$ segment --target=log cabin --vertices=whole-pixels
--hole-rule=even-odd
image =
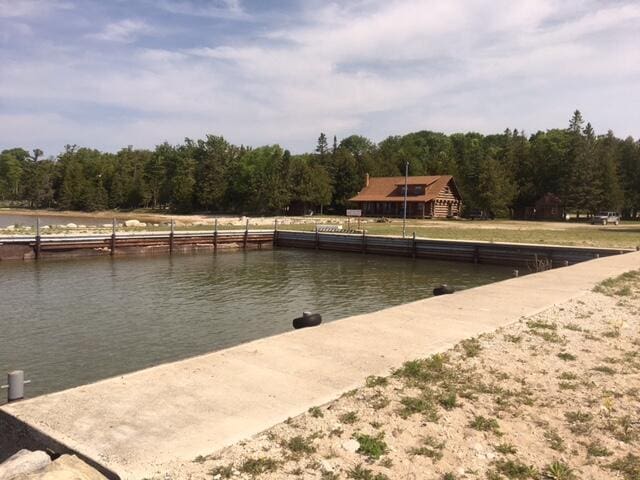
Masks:
[[[407,178],[407,217],[414,218],[445,218],[459,216],[462,208],[462,198],[454,179],[451,175],[441,175],[439,176],[411,176]],[[349,200],[361,210],[364,216],[395,217],[403,217],[405,177],[371,177],[367,174],[365,178],[365,187],[354,197]]]

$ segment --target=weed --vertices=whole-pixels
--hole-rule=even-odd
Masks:
[[[192,461],[195,463],[203,463],[208,460],[208,457],[202,456],[203,455],[199,455]]]
[[[370,424],[374,429],[380,429],[383,425],[383,423],[377,421],[374,421],[370,422]]]
[[[513,454],[517,453],[517,449],[516,448],[513,444],[509,443],[502,443],[494,447],[497,452],[504,454]]]
[[[366,456],[371,459],[378,459],[383,455],[388,452],[388,447],[385,441],[383,439],[384,435],[382,432],[375,436],[372,436],[364,434],[356,434],[354,437],[360,445],[357,452]]]
[[[503,340],[513,343],[520,343],[522,339],[522,337],[521,335],[517,335],[505,334],[503,338],[505,339]]]
[[[557,334],[557,332],[552,330],[551,331],[547,330],[530,330],[529,333],[537,336],[548,342],[552,343],[563,344],[566,342],[566,339]]]
[[[560,461],[555,461],[548,465],[544,471],[543,478],[550,480],[574,480],[577,478],[571,467],[564,463]]]
[[[495,462],[496,471],[510,479],[517,480],[522,480],[530,478],[536,478],[538,475],[535,467],[527,465],[518,460],[499,460]]]
[[[497,434],[500,433],[499,425],[496,419],[488,419],[483,416],[475,416],[473,420],[469,424],[470,427],[476,430],[483,431],[490,431]]]
[[[358,420],[358,416],[356,412],[354,411],[350,411],[343,414],[341,414],[338,418],[341,423],[348,424],[353,424],[357,422]]]
[[[447,391],[449,392],[444,392],[440,394],[437,398],[437,403],[447,410],[451,410],[459,405],[457,402],[457,395],[455,391]]]
[[[366,387],[372,388],[374,387],[383,386],[387,386],[388,384],[388,380],[386,377],[376,376],[369,376],[366,380]]]
[[[378,392],[375,396],[371,397],[370,402],[370,406],[375,410],[380,410],[388,406],[390,402],[390,400],[385,396],[379,393]]]
[[[565,361],[574,361],[578,358],[576,356],[570,353],[566,352],[562,352],[557,354],[557,357]]]
[[[593,417],[590,413],[578,411],[572,411],[568,412],[565,412],[565,418],[569,424],[569,428],[573,433],[578,434],[584,434],[588,433],[591,429],[591,422]]]
[[[587,452],[588,455],[594,457],[604,457],[609,456],[613,453],[597,441],[593,441],[586,446]]]
[[[387,457],[386,457],[381,460],[380,459],[379,465],[385,468],[390,468],[393,466],[393,462],[391,458]]]
[[[316,452],[316,448],[312,442],[312,438],[307,438],[298,435],[282,443],[283,447],[288,449],[294,457],[299,457],[303,455],[307,455]]]
[[[640,457],[636,455],[630,453],[625,457],[617,460],[606,466],[610,469],[618,472],[622,474],[625,480],[636,480],[640,479]]]
[[[466,357],[476,357],[480,352],[483,349],[479,340],[475,338],[471,338],[461,341],[460,344],[464,351]]]
[[[260,457],[258,458],[249,458],[245,460],[242,464],[239,469],[241,472],[246,473],[252,475],[258,475],[264,473],[277,471],[281,463],[272,458],[264,457]]]
[[[331,437],[340,436],[344,433],[343,429],[339,428],[334,428],[329,432],[329,436]]]
[[[526,325],[531,329],[538,329],[557,330],[557,324],[555,323],[550,323],[543,320],[531,320],[526,322]]]
[[[568,382],[566,382],[562,381],[564,382],[559,382],[559,384],[558,385],[561,390],[574,390],[578,389],[578,385],[574,383]]]
[[[219,476],[219,478],[226,479],[232,478],[234,470],[232,465],[227,465],[225,466],[218,466],[210,470],[209,474],[214,477]]]
[[[550,448],[557,451],[561,452],[565,451],[565,446],[564,441],[561,437],[556,430],[551,429],[544,432],[544,436],[548,443]]]
[[[347,477],[356,480],[389,480],[389,477],[382,473],[375,473],[371,470],[362,467],[362,463],[347,471]]]
[[[399,369],[394,372],[394,375],[401,377],[416,383],[420,383],[435,382],[443,380],[450,374],[447,364],[449,360],[448,356],[444,354],[435,354],[428,358],[420,360],[415,360],[407,362]]]
[[[602,336],[608,338],[616,338],[620,337],[620,329],[618,329],[614,328],[614,329],[606,331],[602,333]]]
[[[308,412],[312,417],[316,418],[320,418],[324,417],[324,415],[320,407],[316,406],[309,408]]]
[[[447,472],[442,475],[441,480],[455,480],[458,478],[451,472]]]
[[[572,372],[564,372],[560,374],[558,378],[564,380],[574,380],[578,379],[578,375]]]
[[[412,448],[407,452],[411,455],[425,456],[431,458],[435,462],[441,459],[443,455],[442,452],[445,443],[439,442],[434,438],[429,436],[423,439],[422,446],[416,448]]]
[[[564,325],[564,328],[568,330],[580,332],[583,330],[579,325],[573,323],[569,323]]]
[[[608,366],[604,365],[600,365],[593,368],[591,370],[610,375],[616,374],[616,370]]]
[[[436,408],[431,398],[424,395],[420,397],[403,397],[401,400],[402,408],[397,412],[401,417],[405,419],[414,414],[419,413],[423,414],[426,420],[434,422],[438,420],[438,416]]]
[[[322,470],[320,479],[323,480],[339,480],[340,477],[339,474],[328,470]]]

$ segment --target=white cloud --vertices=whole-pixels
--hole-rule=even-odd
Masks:
[[[155,30],[143,21],[131,19],[125,19],[106,25],[102,31],[97,33],[89,34],[88,37],[106,41],[114,42],[129,43],[135,41],[138,36],[151,33]]]
[[[478,130],[487,133],[515,127],[529,131],[564,126],[573,109],[580,108],[598,130],[613,129],[618,135],[640,134],[640,90],[631,86],[640,82],[639,48],[640,6],[633,2],[606,3],[595,0],[497,0],[490,3],[480,0],[365,0],[351,3],[314,3],[286,28],[262,28],[226,41],[212,39],[210,30],[202,30],[198,47],[162,47],[139,50],[128,44],[141,34],[153,33],[145,22],[123,19],[93,36],[120,43],[121,50],[103,55],[42,49],[38,57],[5,62],[0,80],[0,97],[43,107],[47,114],[61,117],[54,130],[27,129],[28,119],[22,118],[8,136],[6,128],[0,128],[0,143],[20,136],[32,146],[61,145],[70,141],[114,149],[124,145],[151,146],[164,140],[175,142],[209,133],[222,134],[234,142],[254,145],[277,142],[296,151],[310,150],[320,131],[341,136],[357,132],[380,140],[387,135],[425,129],[452,131]],[[165,9],[197,16],[205,7],[211,16],[223,11],[246,15],[238,2],[204,4],[182,1],[163,4]],[[74,119],[79,113],[62,113],[66,109],[82,111],[87,105],[98,112],[88,121]],[[116,121],[100,114],[100,109],[126,112]]]
[[[214,18],[233,19],[248,19],[249,15],[243,10],[240,0],[207,0],[203,1],[183,0],[163,0],[152,3],[154,6],[175,14]]]
[[[26,17],[39,16],[43,15],[54,9],[70,9],[73,7],[69,2],[57,0],[0,0],[0,18]]]

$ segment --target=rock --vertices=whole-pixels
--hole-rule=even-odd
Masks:
[[[77,228],[77,224],[73,223],[69,223],[64,226],[67,228]]]
[[[9,231],[13,231],[15,230],[15,226],[14,225],[10,225],[4,228],[6,229],[3,230]]]
[[[43,469],[29,474],[18,477],[14,480],[108,480],[103,475],[74,455],[68,455],[64,454],[56,460],[48,465]]]
[[[131,220],[126,220],[123,224],[127,227],[137,227],[141,226],[141,222],[137,220],[133,219]]]
[[[108,223],[109,224],[102,224],[102,227],[105,228],[112,228],[112,224]]]
[[[44,451],[32,451],[24,449],[19,451],[0,465],[0,480],[9,480],[21,475],[27,475],[31,473],[44,468],[52,462],[50,458]]]
[[[359,442],[353,439],[351,439],[342,443],[342,448],[347,451],[352,453],[356,453],[356,452],[360,447],[360,446]]]
[[[45,225],[41,227],[40,226],[41,230],[47,230],[51,228],[51,226],[47,225]]]

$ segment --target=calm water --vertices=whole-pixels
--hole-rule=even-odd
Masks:
[[[26,387],[28,396],[51,392],[169,361],[188,357],[291,330],[291,321],[305,309],[321,313],[325,321],[376,310],[429,296],[434,285],[446,282],[462,289],[507,278],[511,270],[506,268],[368,255],[281,249],[272,251],[167,257],[107,258],[37,262],[0,262],[0,376],[11,369],[23,369],[33,383]]]

